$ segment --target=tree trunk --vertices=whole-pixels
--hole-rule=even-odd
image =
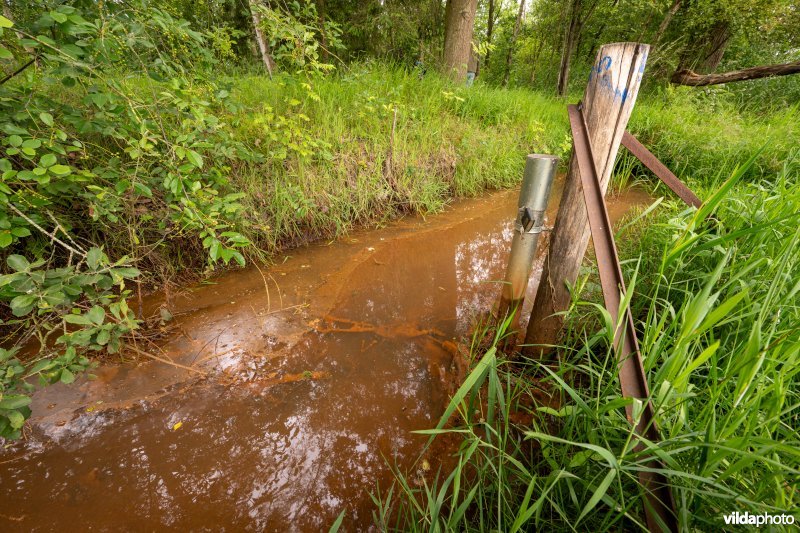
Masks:
[[[667,12],[661,22],[654,37],[653,42],[654,44],[658,44],[662,38],[672,19],[681,7],[682,0],[674,0],[672,5]]]
[[[719,66],[731,37],[730,24],[726,21],[718,21],[708,28],[705,33],[698,35],[689,35],[690,43],[683,52],[674,75],[681,71],[696,70],[704,74],[711,73]]]
[[[531,72],[530,81],[532,85],[535,81],[536,77],[536,67],[542,50],[544,46],[544,40],[540,38],[534,53],[531,63]]]
[[[495,0],[488,0],[488,11],[487,30],[486,39],[487,45],[491,45],[493,33],[494,25],[494,18]],[[485,68],[489,68],[490,49],[489,51],[488,47],[484,58],[484,62]]]
[[[276,65],[271,55],[269,46],[263,34],[260,23],[260,16],[257,10],[256,5],[254,0],[250,0],[249,6],[251,13],[255,35],[264,65],[267,70],[270,77],[271,78],[276,68]]]
[[[723,56],[731,37],[730,25],[726,22],[720,22],[713,26],[709,36],[710,37],[708,46],[704,49],[704,56],[698,66],[701,72],[708,73],[714,72],[722,61]]]
[[[800,61],[796,61],[789,63],[766,66],[753,67],[745,69],[718,74],[701,75],[689,70],[682,70],[675,73],[672,77],[670,81],[674,84],[693,86],[703,86],[727,83],[769,77],[790,75],[800,73]]]
[[[506,59],[506,63],[504,76],[502,84],[503,88],[507,86],[509,80],[512,61],[513,51],[515,45],[521,28],[525,5],[525,0],[520,0],[520,4],[514,28]]]
[[[470,55],[475,18],[477,7],[477,0],[448,0],[445,13],[445,37],[443,55],[443,66],[445,73],[455,81],[462,81],[466,80],[467,66]]]
[[[557,88],[557,94],[560,96],[565,96],[568,88],[569,78],[572,58],[575,56],[576,48],[576,44],[580,42],[582,31],[585,25],[598,5],[598,0],[572,0],[569,15],[569,24],[566,24],[567,32],[564,41]]]
[[[575,45],[576,36],[579,30],[580,19],[579,21],[581,0],[572,0],[570,5],[569,22],[567,25],[559,71],[557,86],[557,96],[565,96],[567,91],[572,57]]]

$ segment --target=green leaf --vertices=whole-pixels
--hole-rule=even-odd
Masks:
[[[94,270],[98,268],[102,259],[102,252],[98,247],[93,247],[88,251],[86,256],[87,264],[90,268]]]
[[[39,117],[42,122],[48,126],[53,126],[54,122],[53,116],[49,113],[45,112],[39,113]]]
[[[34,375],[45,370],[48,370],[53,367],[55,363],[49,359],[43,359],[38,361],[34,366],[27,371],[28,375]]]
[[[338,516],[337,518],[331,526],[329,530],[329,533],[338,533],[346,513],[346,510],[343,510]]]
[[[102,329],[97,335],[96,340],[95,338],[96,343],[102,346],[107,344],[110,338],[110,333],[107,329]]]
[[[63,176],[67,175],[71,173],[70,167],[62,164],[57,164],[49,168],[49,171],[58,176]]]
[[[7,258],[7,263],[10,268],[17,272],[21,272],[25,271],[30,267],[30,263],[28,261],[25,257],[20,255],[15,254],[11,255]]]
[[[8,142],[10,146],[14,147],[18,147],[22,145],[23,141],[23,139],[18,135],[10,135],[8,138]]]
[[[6,230],[0,232],[0,248],[5,248],[12,244],[13,238],[10,231]]]
[[[70,384],[74,382],[75,378],[74,374],[68,369],[64,368],[61,373],[60,380],[61,382],[66,384]]]
[[[7,395],[0,399],[0,409],[4,409],[13,410],[29,405],[31,402],[31,398],[27,396],[23,395]]]
[[[63,317],[65,322],[78,325],[92,325],[93,323],[88,317],[84,315],[68,314]]]
[[[578,524],[588,513],[594,509],[599,502],[606,494],[610,485],[614,480],[617,474],[616,469],[612,469],[607,472],[605,477],[598,487],[595,490],[592,496],[583,509],[575,524]]]
[[[94,306],[85,314],[94,324],[98,325],[102,325],[105,317],[105,311],[102,307],[98,306]]]
[[[740,357],[742,362],[741,369],[737,378],[737,384],[734,396],[734,407],[737,407],[758,376],[758,372],[764,362],[767,350],[762,347],[761,338],[761,320],[756,320],[751,328],[751,332],[743,352]]]
[[[11,300],[10,305],[13,315],[19,317],[28,314],[31,310],[36,300],[36,296],[26,294],[24,295],[20,295]]]
[[[152,192],[150,188],[140,183],[134,183],[133,186],[134,190],[140,195],[150,198],[152,198]]]
[[[138,269],[131,267],[124,267],[120,268],[114,268],[112,272],[124,278],[131,279],[138,277],[140,275],[140,271]]]
[[[63,23],[67,21],[68,19],[67,15],[64,14],[56,11],[52,11],[49,13],[52,19],[59,23]]]
[[[12,428],[16,429],[20,429],[24,424],[25,418],[21,412],[15,410],[14,411],[10,411],[6,413],[6,415],[10,423]]]
[[[13,27],[13,22],[7,18],[3,16],[0,16],[0,28],[9,28]]]
[[[0,46],[0,59],[13,59],[13,55],[9,50],[2,46]]]
[[[243,256],[240,252],[236,251],[234,251],[232,255],[236,262],[241,266],[245,266],[246,262]]]
[[[200,154],[193,150],[189,150],[186,152],[186,156],[189,162],[193,165],[198,168],[203,168],[203,159]]]

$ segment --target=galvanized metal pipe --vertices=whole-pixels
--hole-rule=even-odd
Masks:
[[[557,156],[538,154],[532,154],[527,157],[519,198],[518,210],[508,264],[497,316],[502,320],[513,314],[510,330],[517,330],[520,311],[536,254],[539,235],[544,227],[545,213],[558,161]]]

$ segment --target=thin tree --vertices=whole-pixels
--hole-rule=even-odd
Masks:
[[[320,32],[320,46],[322,50],[322,58],[323,62],[327,62],[329,55],[327,38],[326,33],[326,5],[325,0],[317,0],[316,5],[317,6],[318,20]]]
[[[566,27],[558,78],[557,89],[557,93],[560,97],[566,95],[569,79],[572,58],[575,52],[577,42],[584,26],[592,14],[597,5],[597,0],[594,0],[588,3],[584,0],[570,0],[567,16],[568,20]]]
[[[486,41],[487,45],[491,45],[493,34],[494,24],[495,0],[488,0],[488,13],[487,26]],[[484,59],[484,68],[488,69],[489,65],[490,53],[490,47],[487,47]]]
[[[680,8],[683,0],[674,0],[672,5],[667,12],[661,22],[658,28],[653,40],[653,44],[658,44],[662,38],[671,21]]]
[[[453,80],[462,81],[466,79],[467,67],[471,50],[472,38],[477,7],[477,0],[448,0],[445,12],[445,35],[443,59],[443,66],[445,71]]]
[[[261,21],[259,12],[256,5],[255,0],[249,0],[249,5],[251,13],[256,41],[257,41],[263,63],[270,77],[271,78],[276,68],[276,65],[271,55],[271,51],[263,33],[261,26]]]
[[[520,0],[520,3],[511,41],[507,53],[505,70],[502,85],[505,88],[508,84],[512,61],[513,51],[521,28],[522,20],[524,14],[525,0]]]

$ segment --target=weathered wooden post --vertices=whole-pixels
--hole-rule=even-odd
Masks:
[[[509,327],[510,331],[518,329],[520,311],[536,254],[539,235],[543,230],[545,213],[558,161],[557,156],[537,154],[532,154],[527,156],[519,198],[514,235],[511,246],[507,268],[498,311],[499,320],[504,320],[510,313],[514,314]]]
[[[566,178],[561,202],[555,223],[525,338],[524,354],[528,356],[540,356],[556,343],[563,323],[562,315],[555,314],[566,309],[570,301],[567,285],[575,281],[588,244],[590,232],[577,161],[573,152]],[[637,97],[650,45],[635,43],[615,43],[602,46],[598,52],[583,98],[583,111],[604,195],[609,183],[619,146]]]

